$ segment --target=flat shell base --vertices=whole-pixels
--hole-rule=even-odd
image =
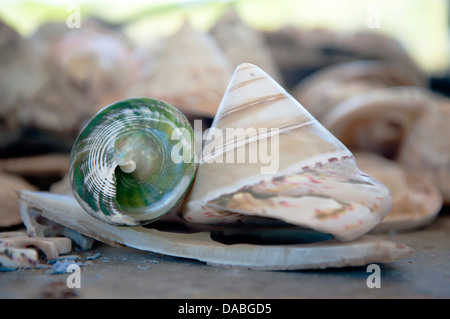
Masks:
[[[387,263],[410,256],[414,252],[408,246],[366,235],[350,242],[342,242],[335,239],[328,239],[312,243],[290,244],[277,244],[273,245],[241,243],[226,244],[212,239],[210,231],[201,231],[189,233],[166,231],[143,227],[123,227],[106,224],[93,218],[83,210],[72,196],[43,192],[21,191],[19,196],[22,209],[32,210],[55,222],[105,243],[116,246],[122,245],[142,250],[173,256],[198,260],[214,266],[243,268],[261,270],[283,270],[316,269],[355,266],[361,266],[373,263]]]

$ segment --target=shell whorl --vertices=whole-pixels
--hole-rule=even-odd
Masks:
[[[72,149],[70,160],[70,176],[74,196],[85,210],[96,218],[115,225],[139,225],[148,223],[164,215],[179,204],[192,183],[195,172],[193,138],[193,131],[187,119],[174,107],[162,101],[148,98],[131,98],[114,103],[99,111],[84,127],[77,138]],[[187,160],[174,160],[173,153],[177,146],[183,153]]]

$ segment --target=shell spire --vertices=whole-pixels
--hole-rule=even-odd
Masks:
[[[186,219],[192,222],[210,224],[218,224],[249,221],[249,216],[264,217],[268,220],[277,220],[331,234],[342,240],[352,240],[367,232],[378,224],[392,207],[392,198],[387,187],[363,172],[357,167],[352,153],[283,88],[267,74],[255,65],[244,63],[237,67],[225,93],[211,127],[204,138],[202,157],[198,168],[196,180],[185,202],[183,212]]]

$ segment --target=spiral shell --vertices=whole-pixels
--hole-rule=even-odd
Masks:
[[[340,103],[354,96],[382,88],[405,86],[425,87],[425,82],[424,78],[419,76],[412,70],[399,63],[391,62],[393,61],[359,60],[348,62],[334,64],[315,72],[304,79],[293,89],[293,96],[301,100],[311,114],[320,121]]]
[[[404,141],[415,127],[418,120],[432,108],[433,100],[431,92],[424,88],[409,86],[397,87],[382,88],[359,94],[343,101],[335,106],[322,119],[322,123],[326,128],[352,151],[364,151],[373,152],[389,158],[395,158]]]
[[[148,223],[166,214],[179,204],[192,183],[195,173],[193,130],[188,121],[176,108],[160,100],[147,98],[130,98],[112,104],[102,109],[87,123],[78,136],[72,148],[70,159],[70,176],[73,193],[80,205],[91,215],[110,224],[135,226]]]

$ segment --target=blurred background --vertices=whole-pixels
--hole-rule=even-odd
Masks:
[[[445,0],[313,0],[146,1],[134,0],[122,1],[2,0],[0,9],[0,171],[5,175],[19,177],[24,184],[13,187],[58,191],[67,190],[68,153],[81,127],[99,109],[117,100],[132,96],[151,96],[164,99],[179,108],[190,119],[200,118],[210,124],[236,64],[249,61],[261,67],[283,86],[317,118],[325,123],[352,151],[369,150],[393,160],[412,158],[404,149],[409,137],[416,128],[420,114],[432,104],[447,105],[437,116],[445,126],[448,115],[450,53],[449,2]],[[383,115],[370,115],[383,121],[382,125],[366,125],[384,134],[362,132],[362,145],[342,135],[328,115],[336,107],[353,97],[392,87],[417,88],[419,93],[394,95],[381,90],[376,96],[387,98],[381,102]],[[438,164],[420,158],[413,163],[403,160],[407,165],[431,168],[430,176],[448,198],[449,146],[443,137],[432,151],[426,139],[427,150],[415,150],[413,154],[437,154]],[[409,106],[403,118],[388,108],[397,103]],[[430,133],[429,139],[435,140],[439,133]],[[427,126],[438,127],[433,122]]]
[[[283,0],[275,2],[267,0],[131,0],[126,2],[115,0],[111,1],[91,0],[43,0],[37,1],[15,0],[2,0],[0,16],[4,22],[11,26],[23,36],[31,36],[41,24],[53,21],[65,22],[74,11],[74,5],[79,7],[82,20],[94,17],[122,29],[134,44],[157,39],[175,32],[187,18],[194,27],[203,30],[208,30],[230,6],[236,9],[243,21],[252,27],[263,30],[272,31],[290,25],[305,28],[323,28],[338,31],[353,31],[370,29],[367,22],[378,7],[381,25],[373,25],[372,31],[395,37],[405,48],[419,65],[429,72],[438,73],[445,71],[449,65],[449,4],[447,0],[398,0],[394,1],[384,0]]]

